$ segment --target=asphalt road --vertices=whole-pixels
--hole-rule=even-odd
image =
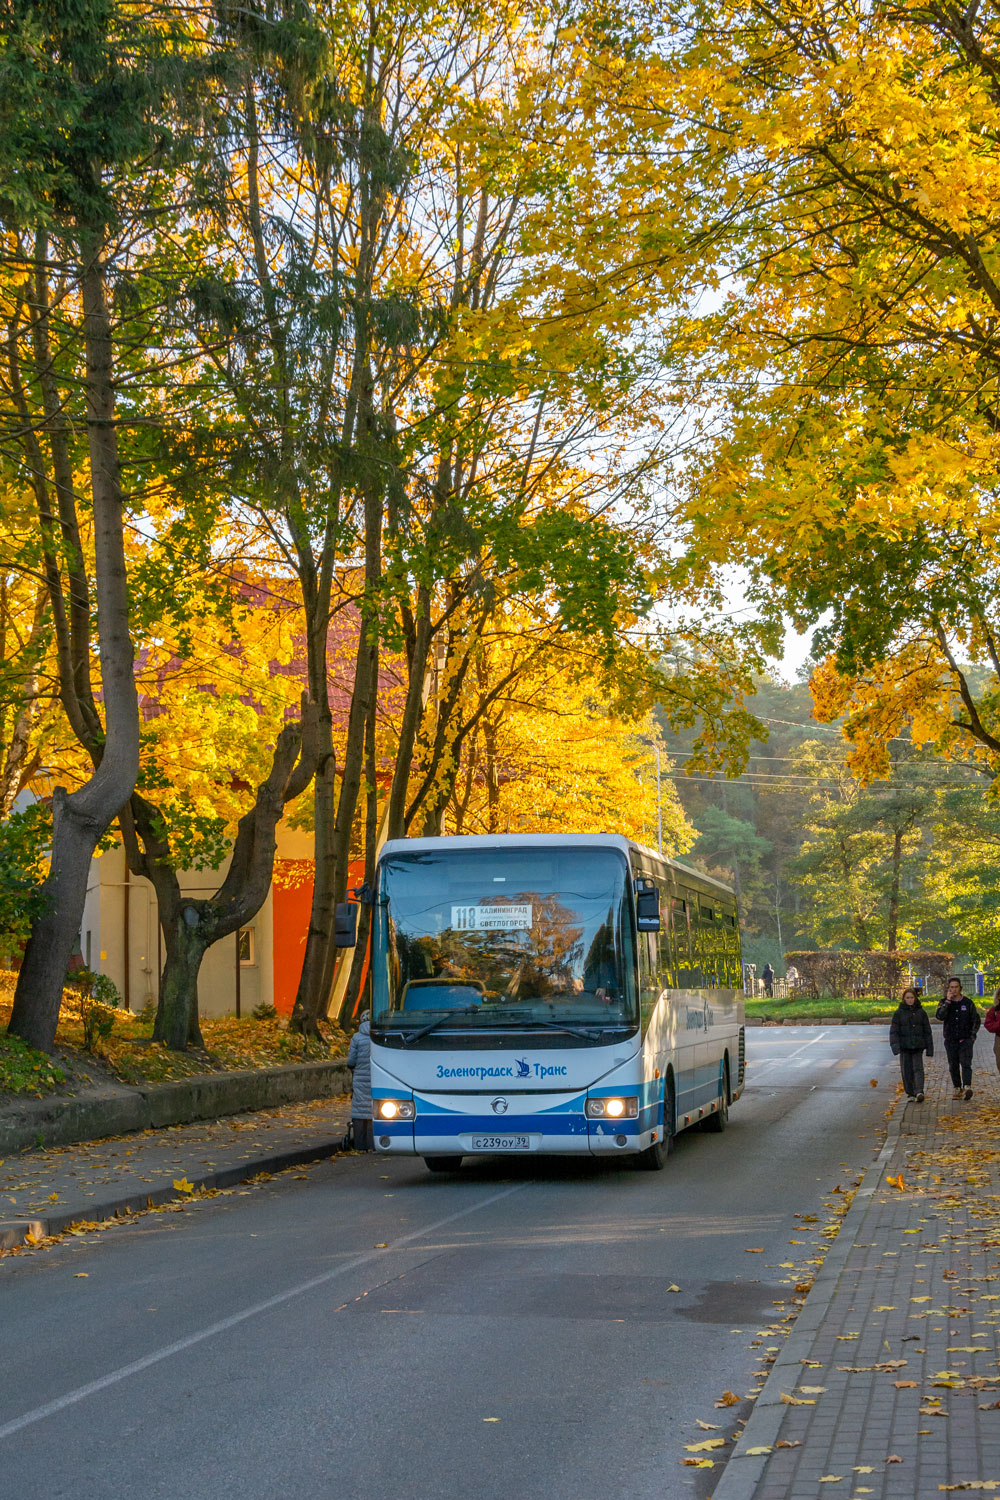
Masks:
[[[746,1393],[759,1360],[749,1341],[783,1293],[794,1215],[816,1212],[822,1194],[870,1164],[896,1074],[883,1028],[803,1028],[748,1031],[749,1084],[723,1136],[689,1132],[658,1175],[611,1164],[549,1162],[470,1164],[456,1177],[431,1177],[421,1164],[348,1157],[248,1192],[0,1264],[0,1496],[109,1500],[139,1493],[152,1500],[274,1500],[287,1495],[351,1500],[601,1500],[626,1492],[632,1500],[706,1495],[713,1476],[678,1466],[684,1444],[700,1437],[694,1419],[728,1422],[712,1405],[724,1388]]]

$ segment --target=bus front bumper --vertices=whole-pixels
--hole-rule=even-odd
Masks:
[[[660,1136],[659,1122],[652,1110],[642,1110],[638,1119],[610,1120],[588,1119],[585,1114],[586,1093],[573,1096],[544,1096],[533,1099],[530,1113],[516,1097],[492,1095],[426,1099],[414,1094],[415,1119],[386,1121],[379,1117],[379,1098],[374,1099],[374,1139],[376,1152],[426,1157],[460,1155],[622,1155],[644,1150]]]

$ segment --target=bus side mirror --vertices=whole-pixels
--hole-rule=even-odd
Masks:
[[[661,925],[660,921],[659,890],[651,883],[637,890],[635,899],[636,907],[637,927],[639,931],[659,932]]]
[[[356,903],[350,902],[342,902],[336,904],[335,919],[334,946],[338,948],[352,948],[356,946],[357,940],[357,921],[358,907]]]

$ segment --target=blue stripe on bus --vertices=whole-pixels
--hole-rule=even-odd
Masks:
[[[532,1112],[532,1118],[537,1118],[564,1113],[573,1109],[582,1113],[587,1095],[585,1091],[572,1097]],[[461,1111],[435,1102],[415,1092],[414,1096],[417,1101],[418,1113],[426,1115],[449,1115],[459,1119],[472,1118]],[[509,1095],[503,1096],[510,1099]]]
[[[542,1133],[547,1136],[622,1133],[629,1135],[640,1134],[661,1124],[664,1079],[647,1079],[637,1084],[616,1088],[605,1086],[582,1092],[529,1113],[467,1113],[411,1092],[417,1107],[416,1121],[375,1121],[378,1131],[395,1139],[419,1139],[421,1134],[450,1134]],[[719,1063],[713,1063],[675,1074],[675,1098],[677,1114],[680,1118],[713,1103],[719,1097],[720,1079]],[[586,1119],[584,1109],[586,1098],[611,1096],[639,1098],[638,1119],[614,1121]],[[374,1088],[372,1098],[399,1097],[400,1090]]]

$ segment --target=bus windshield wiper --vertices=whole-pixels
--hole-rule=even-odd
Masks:
[[[408,1045],[430,1033],[453,1017],[461,1015],[468,1015],[472,1012],[477,1012],[479,1007],[466,1007],[452,1009],[442,1014],[424,1026],[413,1032],[408,1033],[402,1036],[403,1045]]]
[[[595,1033],[578,1027],[545,1018],[535,1017],[528,1011],[512,1012],[506,1009],[504,1020],[509,1019],[514,1014],[519,1014],[533,1025],[541,1026],[589,1040]],[[610,1029],[600,1022],[600,1032]]]

